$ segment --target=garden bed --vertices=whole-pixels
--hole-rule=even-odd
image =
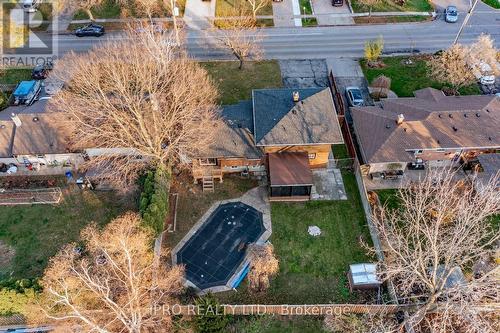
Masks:
[[[435,10],[428,0],[406,0],[404,5],[400,5],[393,0],[382,0],[377,3],[373,5],[371,11],[374,12],[403,12],[401,11],[428,12]],[[356,0],[350,0],[352,8],[354,12],[369,12],[370,8]]]

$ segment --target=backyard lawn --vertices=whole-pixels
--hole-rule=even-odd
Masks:
[[[209,73],[219,88],[220,95],[220,101],[222,105],[234,104],[241,100],[247,100],[251,99],[251,89],[272,88],[282,87],[280,67],[277,61],[271,60],[272,61],[246,62],[241,70],[238,69],[239,62],[233,61],[209,62],[200,63]]]
[[[404,62],[409,57],[387,57],[382,59],[386,67],[380,68],[367,68],[365,60],[361,60],[361,65],[364,73],[369,83],[376,77],[382,74],[391,78],[391,89],[400,97],[413,97],[413,91],[424,88],[429,87],[440,89],[447,85],[432,79],[429,75],[427,64],[428,56],[416,56],[411,58],[413,61],[413,65],[405,65]],[[475,83],[471,85],[458,90],[463,95],[481,94],[478,84]]]
[[[433,10],[431,3],[427,0],[406,0],[404,5],[402,7],[393,0],[382,0],[372,6],[372,12],[386,12],[409,11],[416,11],[421,12],[425,11],[427,12]],[[354,12],[369,12],[369,7],[363,4],[357,0],[351,0],[351,4]]]
[[[122,201],[111,192],[99,192],[81,191],[75,185],[63,190],[65,199],[59,205],[5,206],[0,206],[0,244],[5,253],[9,253],[10,259],[4,258],[0,263],[0,279],[11,277],[15,279],[40,277],[47,264],[48,259],[54,255],[64,244],[78,240],[80,231],[89,223],[93,221],[102,226],[128,208],[133,207],[134,203]]]
[[[246,287],[246,281],[239,287],[237,292],[220,293],[216,295],[222,303],[235,304],[242,303],[261,304],[306,304],[356,302],[360,300],[361,294],[351,294],[348,288],[346,274],[349,264],[370,261],[359,243],[360,237],[370,243],[369,234],[354,175],[350,173],[344,173],[344,180],[349,199],[345,201],[295,203],[272,203],[272,228],[273,232],[270,240],[273,244],[280,263],[280,273],[272,280],[270,290],[266,293],[259,295],[249,294]],[[322,232],[321,236],[315,238],[307,234],[308,226],[318,225]]]

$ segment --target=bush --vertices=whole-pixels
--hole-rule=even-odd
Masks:
[[[368,66],[372,66],[374,62],[378,61],[378,60],[382,53],[384,45],[384,42],[382,37],[377,38],[379,39],[367,41],[365,44],[364,54],[367,61]]]
[[[13,291],[19,293],[23,293],[28,290],[28,291],[32,290],[36,292],[41,292],[42,288],[36,278],[31,279],[22,279],[18,280],[12,279],[8,279],[0,281],[0,290],[6,290]]]
[[[5,93],[0,91],[0,110],[2,110],[8,106],[8,104],[9,96]]]
[[[167,216],[169,207],[168,203],[169,195],[170,173],[166,169],[160,168],[154,171],[148,171],[143,178],[143,190],[140,197],[139,210],[145,226],[152,229],[156,235],[159,235],[163,230],[165,220]]]
[[[27,289],[22,293],[16,292],[15,290],[1,289],[0,292],[0,316],[10,316],[16,314],[27,314],[27,308],[29,304],[34,304],[38,294],[35,290],[31,289]]]
[[[218,302],[210,293],[205,296],[197,299],[196,304],[200,312],[200,315],[195,316],[194,321],[195,331],[199,333],[213,333],[224,332],[227,325],[229,321],[227,316],[221,314],[223,311]]]

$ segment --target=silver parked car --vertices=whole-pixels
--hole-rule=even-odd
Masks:
[[[352,86],[350,87],[346,87],[346,96],[348,100],[349,105],[352,106],[363,106],[364,104],[364,100],[360,89],[361,88]]]
[[[458,12],[457,7],[450,5],[445,10],[445,21],[449,23],[456,23],[458,20]]]

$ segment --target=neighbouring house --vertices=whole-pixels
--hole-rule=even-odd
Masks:
[[[260,176],[269,175],[270,191],[271,200],[309,200],[312,183],[312,169],[326,167],[331,149],[331,145],[344,143],[331,93],[328,88],[310,88],[308,89],[261,89],[252,91],[252,101],[243,101],[234,105],[224,106],[221,113],[224,123],[217,136],[215,141],[204,153],[193,160],[193,176],[195,181],[201,181],[207,189],[212,188],[214,180],[222,181],[223,174],[235,172]]]
[[[374,178],[389,178],[401,176],[408,169],[420,169],[428,167],[449,167],[458,166],[481,154],[496,153],[500,148],[500,98],[492,95],[457,96],[446,96],[440,91],[430,87],[413,92],[415,97],[386,99],[377,106],[355,107],[351,109],[355,135],[360,149],[364,173]]]
[[[36,113],[32,114],[24,113],[20,114],[13,114],[10,121],[2,120],[0,126],[0,136],[2,139],[0,149],[0,162],[7,164],[13,163],[17,165],[22,165],[31,170],[40,170],[46,168],[50,168],[59,167],[61,173],[63,173],[65,168],[73,168],[84,160],[81,154],[70,150],[66,144],[67,141],[63,130],[57,126],[56,117],[60,117],[60,114],[54,113]]]

